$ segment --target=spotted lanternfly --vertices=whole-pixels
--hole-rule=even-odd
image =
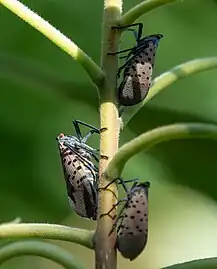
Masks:
[[[112,181],[104,188],[106,189],[112,182],[118,181],[123,187],[128,196],[119,201],[113,206],[109,212],[102,215],[109,215],[114,208],[119,204],[124,203],[110,233],[110,234],[117,228],[117,247],[121,254],[126,258],[133,260],[143,251],[147,243],[148,235],[148,190],[150,186],[150,182],[139,183],[137,179],[125,181],[120,178]],[[126,184],[128,182],[134,181],[132,188],[128,191]]]
[[[133,186],[128,195],[127,200],[124,206],[123,211],[119,218],[121,219],[120,224],[117,230],[118,233],[117,238],[117,247],[121,254],[126,258],[133,260],[143,251],[147,243],[148,235],[148,189],[150,185],[149,181],[144,183],[137,183]]]
[[[101,131],[96,128],[92,126],[77,120],[74,120],[73,123],[77,136],[69,136],[61,134],[57,137],[58,145],[60,152],[61,159],[67,188],[68,197],[71,205],[75,211],[79,216],[88,218],[96,220],[97,202],[97,190],[98,169],[96,165],[94,165],[93,160],[94,158],[98,163],[97,151],[86,144],[87,139],[94,133],[98,133]],[[81,132],[80,132],[79,123],[92,129],[83,138]]]
[[[140,23],[129,25],[122,27],[112,27],[116,29],[121,29],[128,28],[129,31],[133,31],[136,37],[137,44],[132,48],[124,50],[114,53],[107,53],[113,55],[125,52],[130,51],[128,55],[120,58],[126,58],[124,65],[119,68],[117,76],[119,77],[123,69],[123,79],[118,88],[118,101],[120,105],[125,106],[132,106],[137,104],[144,100],[148,93],[149,89],[151,85],[152,78],[152,74],[155,60],[155,55],[160,39],[164,36],[161,34],[155,34],[151,35],[141,38],[143,25],[144,24]],[[138,33],[133,29],[129,29],[133,26],[138,26]]]

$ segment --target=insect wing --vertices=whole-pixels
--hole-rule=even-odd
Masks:
[[[144,100],[148,93],[151,84],[152,70],[152,65],[149,63],[141,62],[143,63],[137,62],[139,63],[135,62],[134,65],[131,66],[130,71],[119,86],[119,103],[124,106],[132,106],[137,104],[143,100]]]
[[[90,170],[94,169],[97,173],[98,172],[98,168],[95,166],[91,160],[91,158],[93,158],[98,161],[97,156],[96,158],[95,153],[98,151],[96,150],[95,150],[89,146],[83,143],[80,143],[76,141],[75,142],[73,141],[68,140],[64,142],[64,146],[76,154],[80,160],[84,162],[86,166],[88,166]]]
[[[64,143],[59,141],[58,143],[63,167],[68,196],[71,205],[77,214],[82,217],[91,218],[95,220],[96,218],[97,197],[96,190],[94,185],[96,181],[97,173],[91,168],[89,164],[91,162],[80,157],[79,153],[74,152],[70,149],[65,146]]]
[[[151,39],[151,38],[146,41],[141,40],[135,49],[133,54],[127,62],[123,75],[124,78],[118,89],[118,97],[120,105],[127,106],[131,106],[135,105],[144,100],[148,93],[150,86],[151,86],[152,74],[155,61],[155,55],[158,45],[158,43],[155,38]]]
[[[146,245],[148,236],[148,189],[149,185],[146,183],[141,183],[131,190],[131,196],[127,203],[123,212],[123,216],[119,228],[118,226],[117,248],[125,258],[132,260],[134,259],[142,252]]]

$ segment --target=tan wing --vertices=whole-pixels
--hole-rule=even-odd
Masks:
[[[127,204],[125,211],[124,209],[123,217],[120,228],[118,233],[118,237],[117,246],[119,250],[123,256],[132,260],[136,258],[143,250],[147,242],[148,232],[148,202],[147,189],[142,187],[136,189],[136,191],[132,193],[132,198]]]
[[[78,215],[84,217],[96,219],[96,215],[97,199],[96,191],[94,185],[96,178],[96,172],[88,167],[82,159],[82,162],[79,158],[79,155],[73,152],[63,145],[63,143],[58,143],[63,167],[68,196],[71,205]]]
[[[147,47],[137,55],[133,57],[129,64],[126,67],[124,71],[124,79],[119,87],[119,104],[126,106],[131,106],[137,104],[143,100],[144,100],[148,93],[148,91],[151,85],[153,68],[155,60],[155,53],[157,48],[152,41],[149,41],[148,47]]]

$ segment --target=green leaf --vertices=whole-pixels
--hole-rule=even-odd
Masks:
[[[164,267],[164,269],[216,269],[217,267],[217,258],[209,258],[205,259],[200,259],[184,263],[176,264],[168,267]]]

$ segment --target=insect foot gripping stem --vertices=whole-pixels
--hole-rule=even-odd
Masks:
[[[122,185],[127,195],[124,199],[119,200],[111,209],[107,214],[108,215],[115,207],[123,202],[124,204],[121,209],[111,230],[110,234],[117,228],[117,247],[120,252],[124,257],[128,259],[133,260],[143,251],[147,243],[148,235],[148,190],[150,186],[150,182],[139,183],[137,179],[125,181],[121,179],[118,183]],[[129,182],[134,182],[134,183],[129,191],[127,189],[125,184]]]
[[[139,26],[138,33],[135,30],[127,29],[133,32],[136,38],[137,44],[133,48],[127,49],[114,53],[109,54],[117,54],[129,51],[128,55],[121,57],[126,59],[125,63],[119,68],[117,76],[120,77],[121,72],[123,71],[123,78],[118,88],[118,101],[120,105],[125,106],[132,106],[137,104],[144,100],[148,93],[152,80],[152,76],[155,60],[155,56],[160,40],[163,36],[162,34],[155,34],[147,36],[141,38],[142,30],[143,26],[140,22],[139,24],[128,25],[123,27],[112,27],[114,28],[121,29],[128,28],[134,26]]]
[[[68,196],[69,201],[72,207],[79,216],[91,219],[96,220],[97,212],[97,202],[98,198],[96,188],[97,190],[98,178],[98,167],[93,163],[93,159],[98,160],[97,156],[97,151],[86,144],[87,139],[94,133],[99,133],[99,130],[92,126],[82,122],[78,121],[73,121],[74,126],[76,131],[76,136],[69,136],[61,134],[57,137],[58,145],[64,173]],[[91,129],[83,138],[78,124],[81,124]]]

